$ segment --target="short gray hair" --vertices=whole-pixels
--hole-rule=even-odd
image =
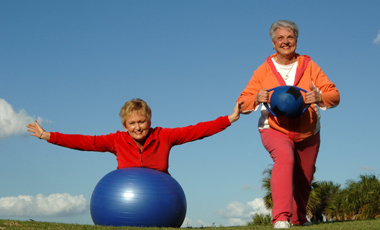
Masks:
[[[269,32],[270,38],[271,36],[272,41],[274,41],[275,33],[276,30],[280,28],[282,28],[291,29],[293,32],[295,36],[296,40],[298,40],[298,36],[299,32],[298,26],[293,22],[288,20],[279,20],[275,22],[271,25]]]

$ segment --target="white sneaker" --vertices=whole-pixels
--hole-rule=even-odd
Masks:
[[[286,229],[290,228],[290,223],[289,225],[288,221],[277,221],[274,225],[274,229]]]

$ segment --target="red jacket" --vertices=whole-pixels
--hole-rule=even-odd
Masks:
[[[150,128],[149,134],[141,152],[139,148],[135,143],[131,136],[126,132],[122,132],[118,131],[107,135],[94,136],[69,134],[63,134],[56,132],[52,132],[48,142],[65,147],[85,151],[111,152],[116,156],[118,164],[117,169],[131,167],[142,167],[155,169],[169,174],[168,169],[168,162],[170,149],[174,146],[200,139],[207,137],[222,131],[231,125],[227,115],[212,121],[202,122],[192,126],[177,128],[160,128],[162,127]]]

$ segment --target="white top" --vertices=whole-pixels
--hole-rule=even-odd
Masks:
[[[272,57],[272,60],[277,70],[283,78],[287,86],[288,85],[294,85],[296,70],[298,65],[298,61],[289,65],[284,65],[278,64]],[[285,76],[287,75],[288,77]]]

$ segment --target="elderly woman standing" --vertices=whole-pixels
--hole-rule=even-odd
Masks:
[[[309,91],[305,94],[305,103],[311,106],[300,116],[292,119],[275,117],[263,106],[261,106],[261,115],[258,126],[263,145],[270,155],[274,162],[271,178],[271,188],[273,203],[272,213],[273,217],[272,223],[275,229],[290,227],[289,221],[295,225],[311,225],[306,216],[306,208],[311,190],[311,183],[315,170],[315,166],[320,144],[320,109],[332,108],[338,105],[340,101],[340,95],[334,84],[328,78],[318,65],[308,56],[296,54],[298,34],[299,30],[295,23],[287,20],[281,20],[272,24],[269,33],[272,39],[273,49],[277,51],[267,59],[255,72],[237,101],[245,103],[241,113],[249,113],[257,110],[260,104],[269,101],[268,89],[283,85],[293,85]]]
[[[151,128],[151,110],[145,101],[138,99],[134,99],[125,103],[119,114],[121,118],[122,125],[124,126],[125,132],[118,131],[107,135],[92,136],[75,134],[64,134],[56,132],[46,132],[35,120],[35,124],[28,124],[28,131],[32,133],[30,135],[46,140],[50,143],[69,148],[85,151],[112,152],[115,155],[118,163],[117,169],[131,167],[143,167],[158,170],[169,174],[168,170],[169,152],[173,146],[178,145],[197,140],[213,135],[224,130],[234,122],[238,120],[240,116],[240,110],[243,106],[243,103],[236,103],[232,114],[228,116],[223,116],[211,121],[198,123],[196,125],[178,128],[160,128],[162,127]]]

